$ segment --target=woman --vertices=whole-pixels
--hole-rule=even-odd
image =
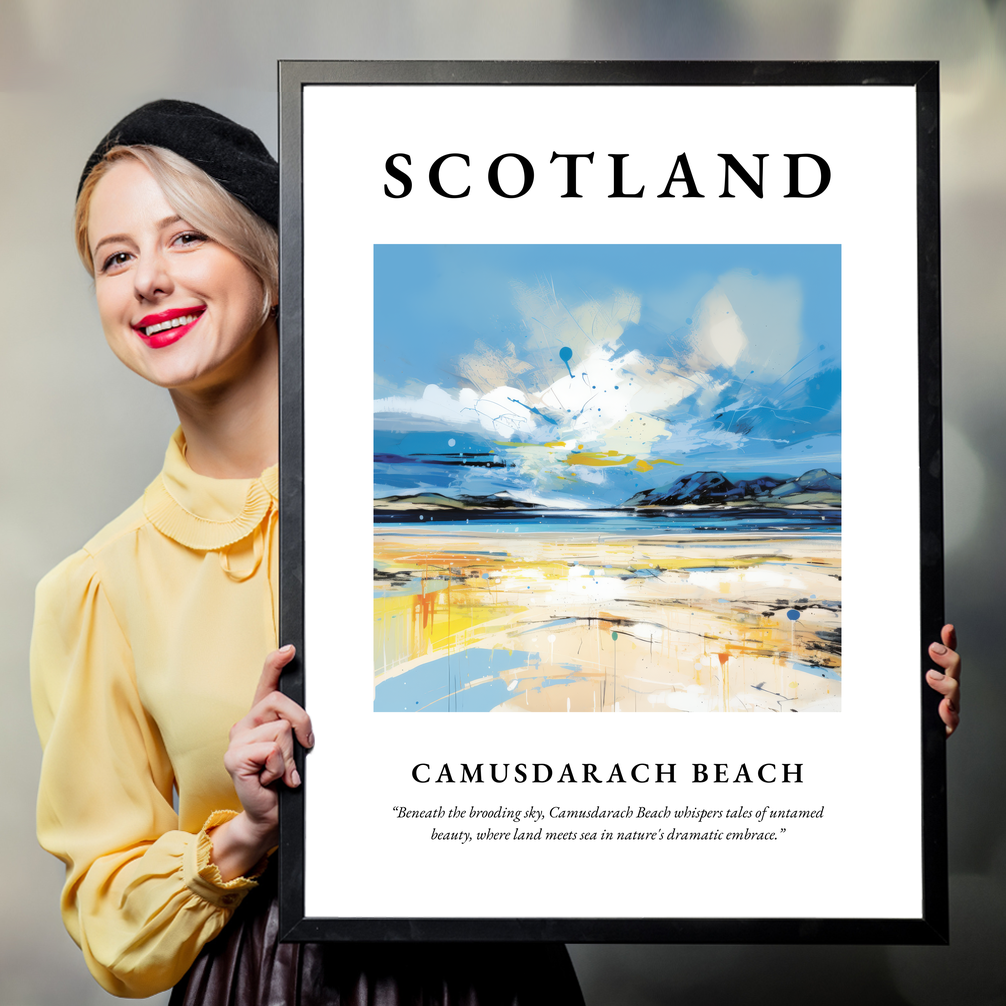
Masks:
[[[170,392],[181,425],[169,443],[164,468],[139,501],[47,576],[39,585],[32,648],[33,703],[44,752],[38,809],[39,842],[67,865],[62,901],[63,920],[99,984],[118,996],[147,996],[175,985],[172,1003],[342,1003],[380,999],[381,1003],[583,1004],[574,973],[563,946],[279,945],[270,852],[277,843],[277,785],[299,786],[292,740],[314,744],[307,713],[277,690],[278,675],[293,656],[291,646],[276,650],[278,388],[277,271],[278,171],[256,135],[202,106],[159,100],[128,115],[104,138],[84,169],[75,213],[78,251],[91,274],[106,340],[126,367]]]
[[[560,946],[279,945],[270,854],[277,841],[277,785],[299,786],[292,737],[309,748],[314,742],[307,713],[276,690],[278,677],[294,651],[277,649],[277,327],[277,166],[255,134],[198,105],[162,100],[132,112],[106,136],[86,166],[78,195],[76,233],[80,256],[93,277],[105,337],[122,363],[170,393],[181,422],[168,447],[164,469],[135,504],[45,578],[39,586],[32,649],[33,702],[44,753],[38,810],[39,841],[66,864],[62,915],[97,981],[118,996],[147,996],[176,985],[172,1003],[381,1003],[576,1004],[583,1002],[566,951]],[[949,735],[956,725],[959,665],[951,626],[929,652],[947,674],[929,673]]]

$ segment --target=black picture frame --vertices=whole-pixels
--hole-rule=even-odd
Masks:
[[[280,234],[281,431],[280,435],[281,553],[280,641],[297,645],[297,657],[283,675],[282,690],[311,711],[309,682],[310,652],[304,648],[304,571],[311,560],[304,547],[304,383],[303,332],[302,97],[305,86],[406,85],[517,87],[524,85],[614,85],[788,87],[795,86],[912,87],[915,93],[917,178],[919,459],[920,510],[921,636],[909,644],[917,648],[923,721],[921,729],[922,816],[918,830],[923,866],[923,902],[919,918],[320,918],[305,915],[305,806],[311,798],[311,762],[300,749],[296,757],[304,784],[299,790],[282,790],[279,865],[281,933],[286,941],[393,940],[738,943],[938,944],[948,942],[948,905],[944,729],[937,713],[939,697],[925,685],[928,642],[938,639],[943,620],[942,461],[941,448],[939,136],[939,74],[936,62],[524,62],[280,61],[279,72],[281,193]]]

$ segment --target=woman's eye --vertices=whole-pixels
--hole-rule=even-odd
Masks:
[[[102,272],[106,272],[113,271],[128,262],[130,258],[129,252],[119,252],[111,255],[105,259],[102,268]]]
[[[198,232],[191,231],[185,232],[177,236],[174,240],[175,244],[182,247],[188,247],[205,242],[207,240],[206,236]]]

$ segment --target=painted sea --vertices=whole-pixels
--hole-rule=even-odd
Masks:
[[[826,711],[841,708],[841,509],[751,508],[467,511],[463,515],[438,509],[375,510],[375,711],[730,712]]]

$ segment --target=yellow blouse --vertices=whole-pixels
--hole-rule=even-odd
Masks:
[[[265,655],[276,646],[278,585],[277,526],[278,468],[272,467],[255,480],[218,480],[194,474],[184,459],[184,440],[179,429],[170,441],[163,469],[138,502],[45,577],[38,586],[31,654],[32,695],[36,722],[44,750],[37,814],[39,843],[67,865],[61,903],[65,926],[83,951],[89,969],[103,988],[119,996],[145,997],[168,988],[181,979],[204,944],[217,935],[255,881],[242,877],[226,883],[209,859],[211,845],[205,831],[241,810],[223,761],[230,727],[248,712]]]

